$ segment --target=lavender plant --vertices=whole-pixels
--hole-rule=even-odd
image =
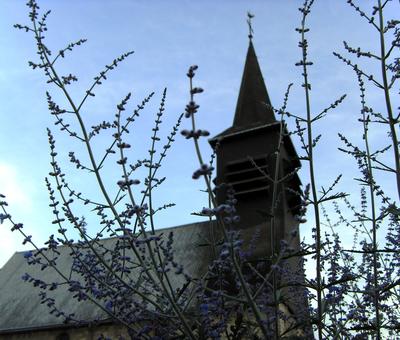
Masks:
[[[80,100],[76,100],[68,88],[79,79],[71,73],[60,75],[57,65],[75,48],[87,42],[83,39],[68,45],[54,55],[44,41],[49,11],[39,18],[39,8],[35,0],[28,1],[30,24],[14,26],[32,34],[36,43],[39,62],[28,62],[32,68],[43,72],[49,84],[66,99],[62,104],[51,91],[46,93],[49,110],[60,130],[79,144],[86,153],[84,157],[81,150],[71,150],[68,154],[69,161],[81,172],[93,177],[97,183],[99,198],[88,197],[70,183],[59,160],[54,133],[48,128],[51,171],[45,181],[57,233],[50,236],[44,247],[38,247],[20,224],[9,215],[6,201],[1,201],[0,223],[8,218],[13,227],[33,249],[24,255],[29,264],[57,272],[59,280],[45,283],[41,278],[25,274],[22,278],[40,289],[41,302],[48,306],[50,313],[77,324],[87,321],[60,309],[52,292],[66,288],[77,302],[84,301],[92,303],[102,312],[99,317],[107,317],[124,327],[123,333],[132,339],[254,339],[313,338],[314,334],[320,339],[374,338],[395,337],[400,327],[397,311],[400,279],[399,236],[399,211],[396,200],[390,197],[377,182],[376,172],[394,174],[400,198],[400,166],[397,131],[400,113],[396,116],[393,106],[393,93],[399,74],[399,20],[391,19],[385,25],[383,14],[388,2],[379,0],[369,16],[352,1],[347,2],[378,31],[379,53],[366,52],[344,43],[345,49],[359,58],[372,58],[380,63],[382,81],[339,53],[334,54],[354,69],[360,90],[363,145],[358,147],[342,134],[343,151],[355,158],[361,173],[361,210],[354,206],[345,193],[335,191],[342,174],[326,189],[319,185],[315,149],[321,138],[314,135],[314,125],[345,99],[345,94],[317,114],[313,114],[309,68],[313,64],[308,58],[307,23],[314,0],[306,0],[301,8],[301,25],[296,30],[300,35],[301,60],[295,65],[301,68],[305,103],[305,116],[286,111],[290,85],[280,109],[273,109],[279,117],[279,138],[273,154],[274,169],[268,173],[251,158],[252,165],[271,185],[272,204],[268,208],[266,222],[269,226],[269,254],[255,262],[251,259],[260,238],[257,233],[248,244],[244,242],[238,227],[242,223],[237,213],[235,193],[231,186],[224,184],[212,187],[215,153],[210,162],[206,161],[200,149],[199,139],[209,136],[209,131],[196,127],[196,118],[200,105],[194,100],[204,90],[193,85],[197,65],[188,69],[190,99],[183,114],[179,116],[163,146],[159,147],[161,137],[159,132],[166,105],[166,89],[162,94],[151,135],[147,157],[133,161],[129,136],[132,126],[155,95],[151,93],[133,109],[129,109],[131,94],[127,94],[116,107],[114,118],[87,128],[86,103],[96,96],[96,89],[106,81],[110,73],[134,52],[125,53],[106,66],[95,78]],[[176,258],[173,232],[165,235],[157,230],[155,215],[173,204],[156,207],[154,201],[157,188],[166,180],[158,174],[180,127],[184,115],[190,121],[191,127],[180,132],[187,140],[192,138],[199,165],[192,175],[195,180],[203,178],[209,203],[199,214],[209,219],[210,237],[207,241],[212,253],[212,261],[202,277],[194,277]],[[284,173],[281,167],[281,148],[284,138],[289,135],[285,119],[294,118],[303,154],[300,158],[308,164],[308,183],[302,192],[294,192],[300,203],[296,217],[299,222],[305,222],[306,209],[311,206],[313,244],[297,246],[298,235],[295,230],[289,239],[276,244],[277,220],[286,181],[298,171]],[[387,113],[381,113],[367,106],[365,80],[382,90]],[[390,145],[379,148],[372,146],[368,135],[373,123],[388,126]],[[346,250],[337,230],[344,226],[354,233],[353,247]],[[105,179],[104,169],[111,162],[119,171],[120,177],[111,184]],[[71,259],[70,273],[61,272],[57,264],[65,254],[60,254],[62,245]],[[316,278],[304,278],[304,263],[311,258],[315,263]],[[97,135],[108,133],[111,139],[105,150],[95,145]],[[298,296],[298,310],[288,311],[288,296]],[[325,208],[332,201],[339,218],[334,223]],[[216,194],[220,189],[227,193],[225,202],[218,202]],[[344,202],[352,215],[353,221],[342,210],[339,202]],[[391,47],[387,49],[385,37],[393,33]],[[89,224],[98,226],[95,235],[89,234]],[[136,174],[145,169],[144,179],[139,180]],[[75,231],[76,239],[70,238],[70,228]],[[249,31],[252,38],[251,17],[249,13]],[[394,157],[391,161],[387,156],[391,148]],[[83,208],[87,208],[85,217],[79,217]]]
[[[49,11],[39,18],[39,8],[35,0],[28,1],[30,24],[14,26],[34,35],[40,62],[29,62],[30,67],[43,71],[49,83],[59,90],[66,100],[64,105],[57,103],[50,91],[46,93],[49,109],[61,131],[79,142],[87,152],[87,163],[81,160],[76,151],[68,152],[69,161],[79,170],[96,178],[100,196],[97,200],[85,196],[70,184],[58,160],[55,137],[49,128],[48,133],[51,161],[51,171],[45,179],[58,236],[51,235],[43,248],[37,248],[31,236],[24,233],[22,224],[15,223],[2,202],[2,219],[10,219],[14,229],[24,236],[24,243],[30,243],[35,250],[26,253],[25,257],[30,265],[40,265],[43,270],[54,270],[60,275],[57,282],[45,282],[26,273],[22,278],[40,288],[40,300],[49,307],[49,312],[63,318],[66,322],[83,323],[87,321],[58,309],[56,300],[49,292],[65,287],[77,301],[90,301],[115,322],[122,324],[131,338],[153,338],[162,334],[164,338],[219,338],[224,335],[230,338],[255,338],[278,337],[279,320],[287,317],[279,309],[280,301],[277,296],[277,274],[282,258],[289,253],[288,247],[276,254],[269,271],[253,267],[247,259],[253,251],[243,251],[240,235],[232,226],[240,221],[235,212],[235,200],[232,192],[225,204],[217,205],[211,184],[212,166],[203,162],[197,139],[209,134],[204,130],[196,130],[194,116],[198,108],[193,97],[203,89],[191,87],[196,66],[189,70],[191,100],[184,115],[192,120],[192,130],[181,133],[187,138],[193,138],[201,166],[193,175],[194,180],[204,176],[212,208],[203,209],[202,214],[215,217],[223,240],[213,239],[214,259],[209,270],[201,280],[191,277],[182,265],[174,260],[174,234],[165,235],[155,231],[154,214],[171,205],[155,208],[153,202],[153,191],[163,183],[164,178],[158,178],[157,173],[174,139],[181,121],[181,115],[160,152],[156,147],[160,139],[158,131],[165,108],[166,89],[163,94],[153,130],[148,158],[129,163],[128,155],[131,146],[127,139],[130,127],[154,95],[150,94],[124,119],[131,95],[126,95],[116,107],[115,120],[102,122],[88,129],[85,120],[85,104],[96,95],[96,88],[106,80],[110,72],[134,52],[128,52],[117,58],[96,76],[80,101],[74,99],[68,88],[71,83],[79,81],[74,74],[63,76],[58,73],[57,65],[71,50],[87,41],[82,40],[69,44],[54,56],[44,41]],[[122,177],[113,185],[117,188],[114,195],[104,178],[103,169],[109,161],[115,161]],[[77,215],[82,206],[88,206],[97,218],[100,228],[93,237],[88,231],[89,218]],[[59,246],[68,247],[72,261],[70,274],[59,271],[57,264],[61,256]],[[94,143],[96,136],[111,130],[112,141],[99,158]],[[148,169],[140,197],[133,188],[142,182],[133,176],[142,166]],[[76,230],[77,241],[67,235],[70,227]],[[109,242],[101,241],[104,236],[113,237]],[[199,301],[193,308],[193,297]],[[275,298],[270,301],[271,292]]]
[[[85,103],[95,95],[96,88],[106,80],[109,73],[134,52],[128,52],[115,59],[98,74],[80,101],[75,101],[67,87],[78,78],[71,74],[63,76],[58,73],[57,64],[72,49],[83,44],[85,40],[70,44],[54,56],[44,40],[47,29],[46,21],[50,11],[39,18],[39,7],[35,1],[28,1],[30,24],[14,26],[34,35],[40,62],[29,62],[31,68],[42,70],[50,83],[60,90],[66,100],[65,109],[53,99],[48,91],[47,96],[50,112],[55,118],[55,124],[72,138],[79,141],[87,151],[88,165],[80,160],[74,151],[69,152],[69,159],[77,169],[95,176],[100,194],[100,201],[94,201],[72,187],[57,160],[56,143],[52,133],[48,128],[51,162],[50,179],[46,179],[55,224],[58,228],[58,236],[51,235],[44,248],[39,248],[34,244],[31,236],[25,235],[21,224],[15,224],[8,214],[2,215],[13,223],[13,229],[19,231],[24,237],[24,243],[31,243],[36,250],[25,255],[29,264],[41,265],[44,270],[50,268],[60,273],[60,282],[45,282],[27,275],[22,278],[41,288],[41,301],[49,306],[51,312],[70,321],[82,322],[59,310],[53,298],[49,298],[46,291],[65,285],[77,301],[90,300],[108,316],[125,326],[129,335],[134,338],[149,338],[153,328],[143,324],[144,320],[152,320],[155,328],[168,330],[171,337],[180,336],[195,338],[187,316],[183,312],[186,294],[185,289],[190,278],[175,261],[172,249],[173,235],[163,235],[155,232],[154,215],[172,204],[155,208],[152,197],[154,192],[166,179],[158,177],[158,172],[178,130],[182,116],[178,119],[160,152],[157,147],[159,140],[159,129],[165,109],[166,89],[163,93],[152,134],[148,158],[138,160],[132,163],[128,162],[128,152],[131,147],[127,140],[130,128],[152,97],[153,93],[144,99],[131,114],[124,116],[131,94],[126,95],[116,107],[116,113],[113,121],[104,121],[88,130],[85,120]],[[60,254],[57,248],[61,245],[68,247],[72,258],[71,275],[59,272],[56,264]],[[114,184],[114,195],[104,178],[103,172],[106,162],[115,161],[122,177]],[[94,236],[88,234],[87,218],[78,216],[79,206],[86,206],[97,217],[100,228]],[[107,130],[112,131],[112,141],[100,158],[96,153],[97,149],[93,146],[95,137]],[[142,183],[134,177],[139,168],[147,168],[148,173],[144,180],[144,188],[139,194],[132,188]],[[182,277],[182,287],[171,284],[171,272],[175,267],[174,276]],[[75,242],[67,236],[69,225],[77,231],[78,238]],[[98,240],[106,235],[114,238],[110,245]],[[169,327],[164,324],[165,316],[172,321]]]
[[[359,58],[376,60],[380,65],[381,75],[367,74],[366,67],[355,64],[350,58],[344,57],[338,53],[333,54],[352,68],[356,75],[360,91],[361,115],[359,120],[362,125],[363,146],[358,146],[341,134],[340,138],[346,146],[340,150],[350,155],[356,160],[362,176],[356,179],[362,187],[360,196],[361,204],[361,209],[357,209],[350,202],[346,201],[347,206],[351,209],[354,215],[354,222],[350,223],[340,214],[342,221],[355,230],[356,235],[353,248],[347,252],[358,256],[358,260],[353,257],[354,265],[357,269],[358,280],[352,288],[358,296],[350,303],[349,314],[349,327],[364,336],[372,336],[378,339],[384,338],[386,335],[393,336],[398,333],[397,310],[389,307],[398,305],[398,270],[396,263],[398,251],[397,232],[398,226],[397,200],[390,197],[382,186],[378,184],[379,172],[394,173],[398,185],[399,170],[398,166],[399,158],[396,126],[399,119],[394,117],[393,102],[393,92],[398,76],[398,50],[399,44],[398,27],[399,21],[395,19],[390,19],[384,24],[384,9],[391,4],[387,2],[377,1],[370,16],[352,1],[348,1],[351,7],[372,26],[378,37],[378,53],[363,50],[359,47],[354,48],[344,41],[344,47],[349,54],[355,55]],[[378,112],[367,104],[367,82],[382,91],[386,114]],[[371,129],[380,130],[377,125],[388,126],[388,134],[391,145],[376,146],[371,143],[370,133]],[[387,37],[392,33],[390,48],[386,48]],[[389,149],[393,150],[393,159],[388,157]],[[385,247],[380,246],[384,241]]]
[[[303,16],[302,26],[298,31],[303,35],[299,45],[303,52],[303,58],[298,64],[303,70],[307,118],[302,120],[297,117],[297,131],[306,153],[306,158],[310,163],[310,181],[312,196],[310,202],[314,209],[315,227],[314,231],[317,279],[311,286],[316,292],[316,324],[319,338],[344,338],[353,336],[357,338],[380,338],[397,335],[396,309],[388,307],[398,305],[398,293],[396,289],[398,280],[395,267],[391,263],[398,252],[397,245],[387,243],[384,250],[379,246],[380,240],[389,237],[392,242],[395,238],[393,233],[398,222],[396,200],[390,198],[377,182],[375,171],[393,172],[397,177],[399,173],[396,167],[398,160],[398,145],[395,126],[398,122],[393,116],[391,100],[391,92],[398,76],[398,58],[392,55],[398,46],[397,19],[388,20],[386,27],[383,22],[383,11],[388,2],[378,1],[370,17],[351,0],[349,4],[378,31],[380,54],[375,54],[350,47],[348,43],[344,43],[345,49],[355,56],[376,59],[381,63],[382,82],[355,63],[339,54],[333,54],[353,68],[356,74],[360,90],[361,115],[363,147],[356,146],[340,133],[339,137],[347,147],[338,149],[354,157],[361,172],[361,177],[356,179],[361,186],[361,211],[354,207],[343,193],[327,196],[340,178],[339,176],[328,190],[321,189],[322,197],[318,198],[315,181],[312,150],[319,140],[319,136],[313,140],[312,124],[323,116],[327,110],[312,118],[309,95],[311,88],[308,82],[307,68],[313,64],[307,59],[307,42],[303,36],[308,30],[303,24],[309,14],[313,1],[306,1],[301,9]],[[322,202],[342,199],[354,214],[354,220],[345,217],[338,203],[333,203],[340,218],[337,223],[332,224],[329,216],[324,212],[326,223],[330,230],[323,241],[322,232],[324,225],[320,212],[323,208]],[[383,91],[387,114],[377,113],[371,108],[367,106],[364,79]],[[388,125],[391,145],[373,148],[369,140],[370,125],[377,123]],[[354,232],[354,240],[352,249],[344,249],[337,230],[345,225]],[[390,49],[385,51],[385,36],[393,29],[395,33]],[[390,166],[390,161],[385,155],[391,147],[394,151],[394,167]],[[343,96],[329,108],[333,108],[342,101]],[[388,71],[394,73],[388,82]],[[303,130],[301,126],[303,121],[306,126]],[[378,209],[378,198],[382,203]],[[376,17],[380,24],[375,24]],[[378,236],[378,229],[382,236]]]
[[[320,112],[320,113],[313,115],[311,100],[311,85],[308,73],[308,68],[313,65],[308,56],[308,43],[306,36],[310,29],[306,25],[314,0],[310,1],[305,1],[299,10],[302,15],[301,26],[295,30],[301,35],[299,44],[302,54],[301,60],[295,64],[301,68],[302,72],[305,103],[305,117],[289,113],[290,116],[295,118],[297,128],[296,132],[300,139],[302,147],[301,148],[306,154],[300,157],[308,163],[309,177],[310,183],[309,187],[310,195],[307,195],[304,204],[312,207],[313,214],[315,224],[312,229],[313,239],[315,243],[311,245],[312,249],[312,257],[315,261],[315,265],[316,279],[308,279],[308,286],[315,294],[310,295],[315,301],[315,308],[311,306],[311,314],[312,322],[316,327],[317,334],[319,339],[323,339],[332,334],[327,326],[328,324],[325,319],[326,309],[326,305],[329,301],[325,296],[325,292],[330,295],[329,291],[342,281],[343,277],[337,278],[338,273],[324,278],[324,256],[329,257],[332,253],[326,254],[326,250],[327,244],[323,242],[323,237],[321,211],[321,207],[324,202],[332,201],[345,196],[343,192],[334,192],[335,188],[341,178],[340,174],[327,189],[319,188],[316,175],[314,150],[321,139],[321,135],[313,136],[313,126],[331,110],[335,108],[345,99],[346,95],[342,96]],[[330,259],[334,262],[334,257]]]

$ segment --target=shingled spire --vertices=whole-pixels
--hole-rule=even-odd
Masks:
[[[271,106],[271,104],[265,84],[257,58],[252,41],[250,38],[246,60],[239,93],[234,119],[233,126],[234,130],[241,130],[256,125],[261,125],[275,122],[275,118]]]

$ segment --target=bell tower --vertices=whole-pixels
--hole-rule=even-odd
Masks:
[[[264,242],[263,250],[267,249],[267,254],[258,253],[257,256],[264,256],[279,252],[279,245],[281,240],[288,240],[290,232],[298,229],[298,223],[295,217],[299,204],[299,196],[294,193],[299,191],[300,181],[295,171],[301,165],[290,137],[280,121],[276,120],[250,34],[250,39],[238,98],[232,126],[216,136],[209,140],[217,155],[217,175],[215,181],[216,185],[227,184],[234,190],[234,194],[237,201],[236,208],[241,220],[239,226],[243,239],[248,242],[257,229]],[[217,193],[218,204],[223,204],[226,198],[226,192],[220,189]],[[278,179],[286,178],[275,185],[275,195],[273,195],[275,171],[278,171]],[[270,218],[274,210],[274,228],[271,232]],[[275,250],[271,250],[271,244],[276,244]],[[273,243],[269,242],[272,236],[275,239]]]
[[[209,140],[216,154],[217,173],[214,181],[217,187],[217,204],[225,204],[227,197],[227,188],[233,189],[236,202],[236,209],[241,221],[235,226],[230,226],[239,231],[245,247],[252,245],[252,252],[249,261],[261,266],[261,272],[268,273],[273,263],[278,263],[280,267],[287,268],[274,278],[284,287],[287,282],[300,282],[297,287],[283,288],[279,308],[288,318],[282,325],[283,329],[298,323],[308,325],[302,330],[296,329],[293,334],[310,334],[309,338],[313,339],[308,320],[308,304],[304,284],[304,275],[301,256],[295,255],[300,249],[299,224],[299,216],[301,212],[300,183],[297,171],[301,164],[284,122],[276,119],[275,112],[280,113],[273,109],[253,45],[251,24],[248,20],[250,32],[248,49],[232,126]],[[278,261],[279,254],[291,254],[288,258]]]

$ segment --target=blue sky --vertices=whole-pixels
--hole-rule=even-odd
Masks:
[[[51,9],[46,43],[55,52],[80,38],[87,38],[88,42],[71,53],[58,66],[61,74],[73,73],[79,77],[79,83],[71,87],[71,92],[77,99],[81,98],[94,76],[108,63],[123,52],[134,50],[134,54],[115,71],[87,104],[83,115],[89,125],[113,118],[116,106],[128,92],[132,92],[131,110],[149,93],[155,90],[155,96],[132,130],[132,160],[144,155],[150,144],[149,136],[163,88],[168,87],[166,110],[161,133],[167,133],[188,102],[188,82],[185,75],[188,67],[194,63],[200,66],[194,81],[206,91],[197,98],[199,103],[198,126],[209,130],[213,136],[231,125],[235,108],[248,43],[246,17],[247,10],[254,13],[254,45],[273,106],[280,107],[287,84],[293,82],[295,86],[289,102],[289,110],[301,115],[304,111],[300,72],[294,65],[301,57],[297,43],[299,38],[294,28],[300,24],[299,1],[286,0],[278,1],[245,0],[195,1],[176,0],[162,1],[129,1],[125,0],[103,1],[86,0],[52,1],[48,0],[39,2],[41,9]],[[51,127],[56,136],[60,154],[74,150],[79,154],[79,145],[59,133],[47,111],[44,91],[49,90],[57,99],[56,89],[47,85],[42,73],[28,69],[27,62],[36,59],[34,42],[31,36],[13,28],[14,23],[28,24],[27,11],[24,1],[2,0],[0,4],[0,66],[0,192],[7,195],[11,213],[16,220],[24,223],[27,233],[32,234],[39,244],[50,234],[54,233],[44,178],[49,171],[49,160],[46,127]],[[359,108],[356,80],[347,67],[332,55],[332,51],[343,51],[342,41],[371,50],[377,50],[376,35],[367,23],[350,8],[344,0],[321,0],[316,2],[310,18],[309,50],[310,58],[316,64],[310,69],[313,112],[318,113],[346,92],[349,96],[342,105],[326,117],[316,128],[323,136],[317,155],[318,183],[327,187],[338,173],[346,172],[341,189],[357,193],[358,188],[352,181],[355,171],[354,161],[337,151],[339,131],[358,140],[361,129],[357,122]],[[199,210],[206,204],[206,196],[199,191],[202,183],[193,181],[190,176],[197,167],[193,144],[179,136],[161,172],[168,179],[155,198],[161,204],[173,202],[178,205],[158,217],[157,224],[160,228],[188,223],[199,220],[190,213]],[[20,236],[9,231],[9,225],[5,222],[0,228],[0,266],[17,250],[23,249]],[[91,180],[67,166],[71,184],[86,190],[90,195],[98,195]],[[371,89],[368,93],[370,105],[380,108],[381,94]],[[377,144],[382,144],[383,130],[372,130],[370,139]],[[361,1],[369,14],[371,1]],[[209,155],[208,144],[203,141],[204,154]],[[300,174],[304,183],[308,183],[305,170]],[[99,151],[106,140],[99,136]],[[305,225],[302,232],[307,235],[311,226]],[[376,67],[371,63],[368,70],[375,73]],[[107,175],[111,178],[117,174],[110,169]],[[383,178],[384,183],[390,187],[391,179]],[[89,225],[89,231],[96,231],[96,225]],[[186,120],[182,127],[189,127]]]

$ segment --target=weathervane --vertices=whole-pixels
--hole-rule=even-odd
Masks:
[[[250,40],[252,40],[254,31],[253,30],[251,23],[251,19],[255,16],[249,12],[247,12],[247,18],[248,16],[247,22],[249,29],[249,34],[248,36]]]

